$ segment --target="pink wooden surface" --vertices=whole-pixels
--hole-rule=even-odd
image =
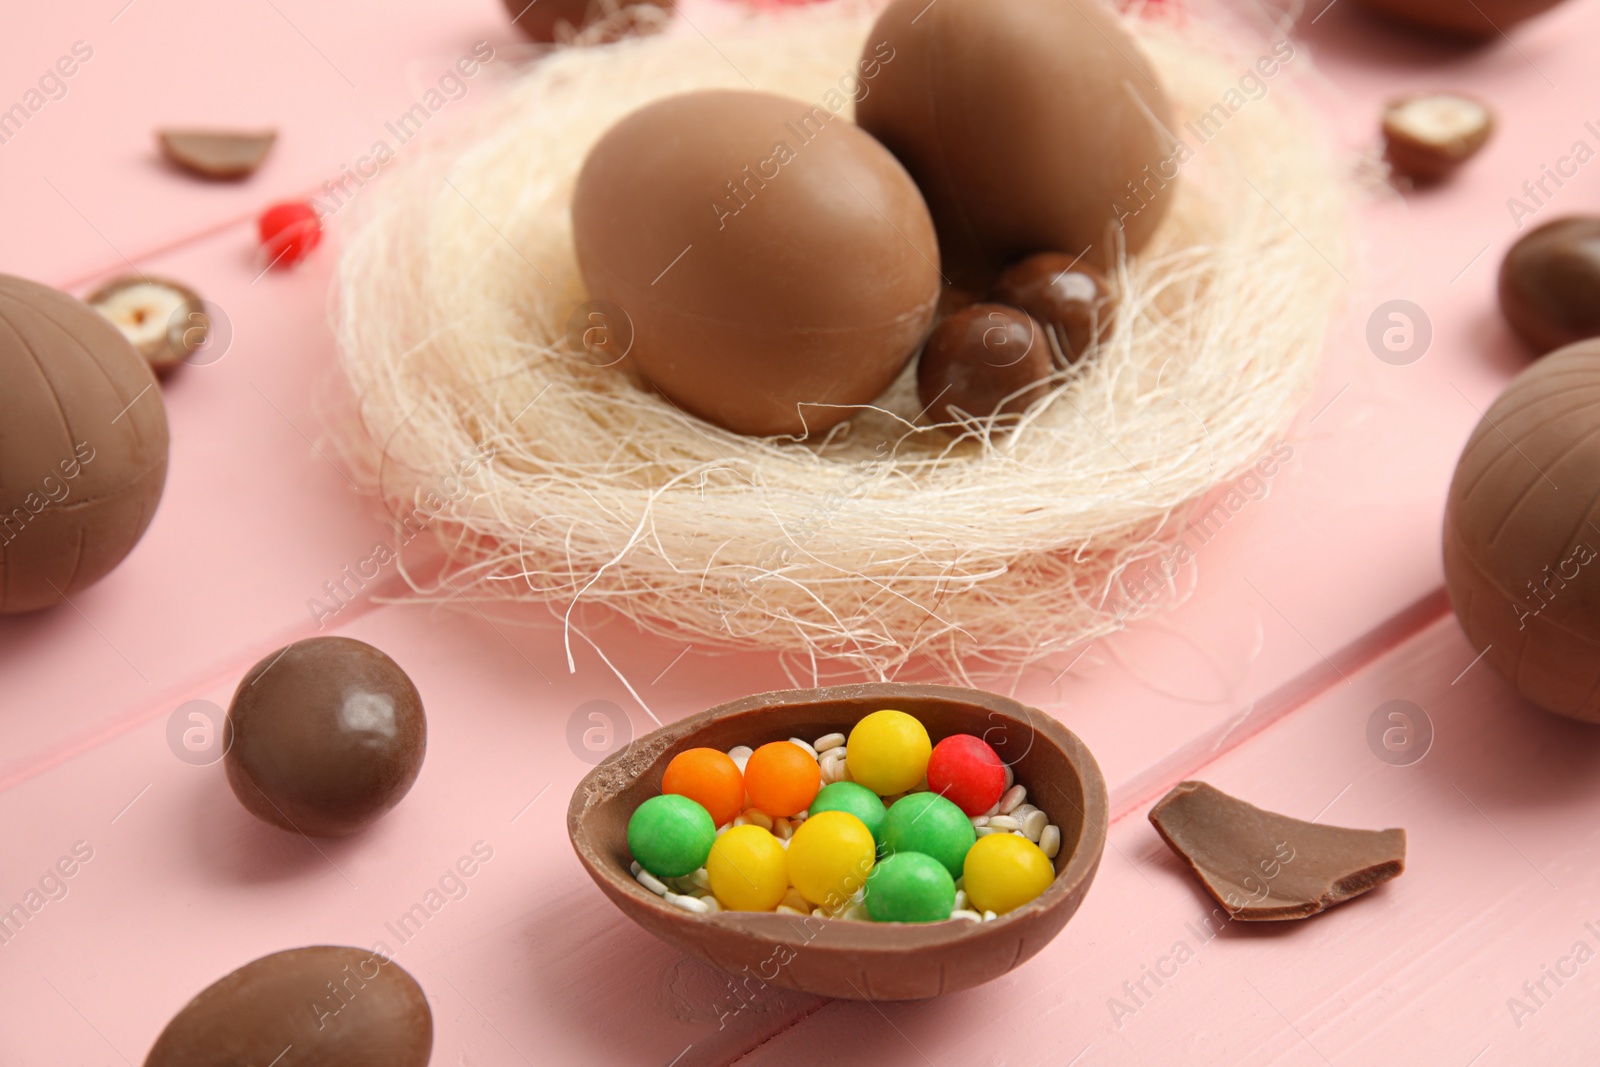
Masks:
[[[1177,611],[1022,675],[988,680],[1068,721],[1100,758],[1120,817],[1090,902],[1058,941],[1008,980],[927,1006],[843,1005],[772,993],[718,1025],[732,998],[722,978],[626,925],[585,879],[567,847],[560,813],[586,765],[565,746],[567,716],[587,699],[614,700],[638,732],[733,696],[786,684],[771,659],[721,656],[598,621],[588,632],[643,702],[581,640],[569,675],[556,626],[538,613],[495,624],[469,612],[356,603],[327,626],[385,647],[414,675],[430,711],[430,757],[410,798],[366,836],[316,847],[256,824],[235,805],[217,767],[191,768],[167,750],[166,718],[184,700],[225,702],[240,673],[282,642],[318,632],[304,603],[384,532],[373,502],[354,493],[325,444],[312,399],[334,373],[324,302],[334,246],[294,273],[257,276],[249,218],[274,197],[313,192],[477,39],[514,54],[499,5],[265,3],[237,10],[183,0],[110,1],[37,12],[0,44],[17,98],[76,39],[93,41],[96,56],[0,152],[0,185],[17,208],[0,269],[80,287],[124,262],[191,281],[228,314],[236,336],[220,363],[186,369],[164,388],[175,442],[167,495],[146,538],[127,563],[68,607],[0,625],[0,902],[16,901],[58,857],[83,840],[95,856],[0,954],[0,1063],[136,1063],[170,1014],[198,989],[249,958],[301,943],[388,943],[428,991],[436,1013],[436,1064],[813,1062],[821,1054],[878,1062],[1066,1063],[1173,1062],[1577,1062],[1592,1001],[1581,976],[1516,1026],[1505,1001],[1598,924],[1585,801],[1596,736],[1525,709],[1480,666],[1450,685],[1472,658],[1439,595],[1438,517],[1453,458],[1481,410],[1524,360],[1493,310],[1493,271],[1516,231],[1504,201],[1587,133],[1600,80],[1585,42],[1600,32],[1600,3],[1579,0],[1481,52],[1446,50],[1377,29],[1339,3],[1307,30],[1335,128],[1359,145],[1381,101],[1412,88],[1467,87],[1499,108],[1503,126],[1485,154],[1445,190],[1372,205],[1363,226],[1376,260],[1334,333],[1317,393],[1287,437],[1294,458],[1199,553],[1195,594]],[[1198,774],[1270,807],[1347,824],[1409,828],[1412,868],[1401,881],[1342,911],[1289,929],[1224,931],[1119,1027],[1106,1004],[1209,909],[1142,820],[1147,803],[1180,777]],[[150,151],[149,127],[165,121],[275,122],[284,135],[268,168],[242,185],[205,187],[165,170]],[[1394,696],[1421,703],[1439,728],[1435,751],[1414,767],[1388,767],[1365,748],[1365,717]],[[1363,339],[1370,310],[1394,297],[1416,301],[1434,323],[1432,350],[1407,367],[1378,361]],[[479,840],[495,851],[468,889],[402,948],[384,930]],[[1585,171],[1539,217],[1592,209],[1600,197]]]

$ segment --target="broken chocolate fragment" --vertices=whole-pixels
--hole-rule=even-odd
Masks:
[[[210,329],[210,317],[201,298],[191,288],[172,280],[144,275],[127,275],[108,282],[86,298],[86,302],[112,322],[145,358],[158,375],[166,375],[195,353],[207,340]]]
[[[1486,104],[1458,93],[1436,92],[1403,98],[1390,104],[1384,112],[1382,126],[1386,144],[1386,157],[1394,173],[1421,185],[1441,181],[1483,148],[1493,131],[1495,117]]]
[[[1148,818],[1170,847],[1189,865],[1209,893],[1236,919],[1250,921],[1299,919],[1315,914],[1364,893],[1404,872],[1405,830],[1368,831],[1326,826],[1266,811],[1224,793],[1203,782],[1189,781],[1178,784],[1152,808]]]
[[[242,131],[181,129],[157,130],[157,138],[163,155],[174,164],[202,177],[225,180],[244,178],[255,172],[265,160],[275,142],[275,130]]]

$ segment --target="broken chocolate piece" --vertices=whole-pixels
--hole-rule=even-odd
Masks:
[[[127,275],[109,282],[87,297],[85,302],[110,320],[146,359],[158,375],[166,375],[195,353],[206,342],[210,328],[210,317],[201,298],[191,288],[172,280],[144,275]]]
[[[1382,126],[1386,144],[1386,157],[1394,173],[1421,185],[1441,181],[1483,148],[1494,129],[1493,111],[1480,101],[1454,92],[1436,92],[1403,98],[1390,104],[1384,112]]]
[[[250,131],[199,130],[191,129],[164,129],[157,131],[157,138],[164,156],[179,167],[206,178],[229,180],[247,177],[260,167],[275,143],[276,130]]]
[[[1203,782],[1189,781],[1178,784],[1152,808],[1148,818],[1167,843],[1191,868],[1209,893],[1236,919],[1250,921],[1300,919],[1360,895],[1404,871],[1405,833],[1402,829],[1371,831],[1325,826],[1266,811],[1224,793]]]

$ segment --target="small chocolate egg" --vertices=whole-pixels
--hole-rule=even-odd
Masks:
[[[129,554],[149,525],[163,491],[168,465],[168,426],[162,398],[149,365],[110,321],[87,305],[60,291],[20,278],[0,274],[0,614],[26,612],[52,605],[100,580]]]
[[[1356,0],[1360,6],[1416,28],[1437,31],[1446,35],[1474,39],[1486,39],[1500,36],[1517,24],[1556,6],[1562,0]]]
[[[564,26],[573,31],[581,30],[616,14],[633,3],[648,4],[670,9],[674,0],[503,0],[504,5],[514,24],[528,39],[548,44],[557,40],[559,29]]]
[[[1501,310],[1512,329],[1539,354],[1600,335],[1600,217],[1583,216],[1558,219],[1537,228],[1518,240],[1505,255],[1499,275],[1499,297]]]
[[[1076,362],[1096,343],[1108,335],[1114,323],[1116,303],[1103,272],[1073,257],[1057,253],[1039,253],[1012,265],[1000,276],[989,294],[992,301],[1022,309],[1050,331],[1060,359],[1067,364]]]
[[[224,731],[225,763],[229,783],[241,803],[254,815],[281,828],[311,836],[344,836],[358,831],[395,806],[410,789],[419,772],[426,750],[426,725],[421,698],[408,676],[387,654],[363,642],[343,637],[318,637],[299,641],[262,659],[242,680],[230,705]]]
[[[986,303],[970,305],[948,316],[934,327],[918,363],[918,394],[929,418],[936,424],[953,423],[964,417],[1017,416],[1046,393],[1054,359],[1044,329],[1027,313],[1014,307]],[[949,426],[950,433],[964,432],[959,426]]]
[[[623,119],[595,144],[578,177],[572,209],[577,259],[591,298],[619,305],[632,322],[634,339],[627,361],[677,406],[730,430],[757,435],[815,433],[849,418],[851,405],[869,404],[894,380],[926,332],[939,297],[938,252],[929,211],[907,173],[884,148],[845,118],[824,108],[765,93],[718,90],[691,93],[655,102]]]
[[[1443,537],[1444,571],[1452,605],[1473,648],[1526,698],[1553,712],[1600,723],[1600,529],[1596,528],[1594,505],[1600,494],[1600,343],[1590,340],[1552,353],[1523,371],[1491,405],[1469,439],[1456,468],[1447,500]]]
[[[224,1064],[284,1067],[427,1067],[432,1051],[433,1021],[426,995],[413,977],[396,963],[377,952],[342,946],[314,946],[277,952],[242,966],[198,993],[164,1028],[144,1060],[144,1067],[219,1067]]]
[[[1155,73],[1119,19],[1098,3],[1071,0],[895,0],[877,20],[862,54],[862,71],[871,88],[857,103],[857,122],[901,159],[924,193],[936,223],[947,277],[982,292],[1005,264],[1038,251],[1084,252],[1096,266],[1110,266],[1118,230],[1129,254],[1146,244],[1173,200],[1181,149],[1166,132],[1173,127],[1171,107]]]

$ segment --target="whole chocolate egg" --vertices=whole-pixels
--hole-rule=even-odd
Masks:
[[[580,30],[617,13],[631,3],[650,4],[664,8],[671,8],[674,0],[503,0],[506,9],[516,27],[530,40],[547,43],[557,41],[559,27],[564,25],[575,31]]]
[[[394,807],[410,789],[420,770],[426,750],[426,724],[421,698],[408,676],[386,653],[364,642],[342,637],[320,637],[301,640],[262,659],[242,680],[231,702],[224,729],[225,769],[234,794],[251,813],[277,827],[311,836],[344,836],[358,831]]]
[[[816,433],[849,418],[851,405],[869,404],[896,377],[928,329],[940,292],[937,243],[926,205],[903,167],[876,141],[829,108],[756,91],[703,91],[660,100],[620,120],[592,149],[578,177],[572,212],[577,259],[591,299],[613,303],[631,319],[634,340],[626,360],[667,398],[694,414],[736,432],[758,435]]]
[[[1171,205],[1181,149],[1166,131],[1173,127],[1169,102],[1149,63],[1118,18],[1093,0],[897,0],[882,13],[866,41],[862,62],[865,93],[857,103],[857,121],[902,160],[924,193],[937,226],[946,275],[981,292],[1004,265],[1038,251],[1078,253],[1091,249],[1090,262],[1106,268],[1114,255],[1117,230],[1130,254],[1144,246]]]
[[[1600,721],[1600,529],[1595,508],[1600,492],[1600,341],[1587,341],[1555,352],[1525,369],[1489,408],[1468,441],[1457,466],[1448,497],[1443,536],[1444,569],[1451,602],[1474,649],[1526,698],[1553,712],[1588,721]]]
[[[1360,6],[1417,28],[1442,32],[1447,35],[1479,39],[1498,37],[1515,25],[1556,6],[1562,0],[1357,0]]]
[[[60,291],[20,278],[0,274],[0,614],[24,612],[50,606],[101,579],[127,556],[149,525],[163,491],[168,463],[168,427],[162,397],[148,363],[110,321],[87,305]]]
[[[201,991],[168,1023],[145,1058],[143,1067],[215,1067],[245,1064],[284,1067],[427,1067],[432,1051],[433,1021],[426,995],[413,977],[384,954],[352,947],[314,946],[277,952],[242,966]]]
[[[1582,216],[1554,220],[1527,233],[1510,248],[1501,264],[1497,291],[1502,312],[1513,330],[1539,354],[1600,335],[1600,217]]]

